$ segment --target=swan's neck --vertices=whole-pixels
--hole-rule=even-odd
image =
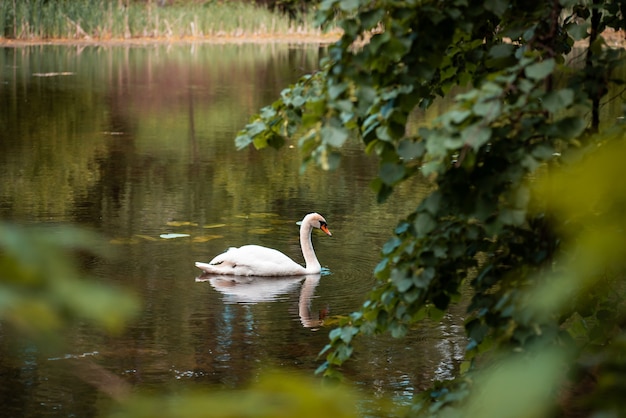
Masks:
[[[311,236],[312,230],[312,226],[308,223],[302,223],[300,230],[300,240],[302,252],[305,260],[305,268],[307,273],[319,273],[321,270],[321,266],[316,256],[313,248]]]

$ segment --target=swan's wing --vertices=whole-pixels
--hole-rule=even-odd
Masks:
[[[298,275],[304,274],[305,269],[283,253],[270,248],[254,245],[248,245],[238,248],[231,248],[225,252],[217,256],[209,263],[196,263],[196,266],[208,273],[215,274],[222,274],[246,276],[252,275],[261,276],[275,276]]]
[[[211,260],[208,264],[215,266],[224,264],[231,265],[234,258],[234,254],[240,249],[236,247],[229,247],[225,252],[218,255]]]

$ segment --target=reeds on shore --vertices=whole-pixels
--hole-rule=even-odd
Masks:
[[[322,32],[311,23],[313,19],[309,16],[301,16],[296,20],[248,2],[236,1],[217,1],[177,3],[160,7],[156,1],[139,2],[112,0],[73,0],[69,1],[29,0],[0,0],[0,39],[31,40],[50,40],[59,39],[82,40],[102,40],[144,38],[167,39],[199,39],[211,37],[237,37],[291,35],[295,34],[318,35]]]

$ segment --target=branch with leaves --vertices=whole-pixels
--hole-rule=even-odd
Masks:
[[[388,332],[396,338],[405,335],[420,318],[441,316],[460,297],[462,285],[470,284],[472,293],[466,326],[468,341],[464,371],[474,372],[477,357],[486,352],[534,352],[536,347],[576,347],[567,325],[577,316],[585,317],[579,305],[561,306],[544,316],[527,309],[529,291],[552,279],[562,260],[563,220],[551,215],[545,202],[532,192],[532,180],[539,174],[567,165],[574,151],[591,150],[607,138],[590,136],[601,128],[599,105],[611,86],[623,84],[626,78],[621,68],[623,50],[608,48],[596,31],[624,28],[623,4],[597,0],[591,4],[574,1],[542,1],[531,3],[505,0],[389,1],[327,0],[319,5],[319,20],[322,25],[338,20],[344,35],[330,50],[318,73],[306,77],[282,92],[281,98],[254,118],[237,137],[237,146],[278,147],[293,140],[305,151],[306,159],[331,170],[340,164],[340,147],[350,140],[361,140],[365,152],[378,155],[381,169],[371,183],[380,201],[385,200],[402,181],[421,175],[433,183],[433,192],[417,205],[415,211],[400,219],[391,239],[382,248],[381,260],[374,272],[378,282],[360,309],[344,318],[338,328],[330,332],[330,341],[323,351],[327,359],[317,370],[327,376],[339,376],[341,366],[354,352],[352,342],[357,336]],[[406,124],[415,108],[428,108],[438,96],[454,96],[455,104],[431,123],[412,133]],[[439,406],[465,398],[450,390],[434,392],[423,406],[440,400]],[[574,62],[571,55],[576,41],[586,42],[584,63]],[[467,390],[467,380],[462,379],[458,391]],[[606,334],[607,342],[616,335]]]

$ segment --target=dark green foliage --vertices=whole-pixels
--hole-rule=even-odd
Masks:
[[[258,5],[264,6],[273,11],[278,11],[287,15],[292,19],[300,18],[309,11],[316,5],[317,1],[293,0],[255,0],[254,2]]]
[[[328,376],[337,376],[342,363],[353,354],[352,340],[358,335],[389,332],[396,338],[408,333],[415,322],[428,315],[436,318],[460,297],[462,285],[469,284],[473,290],[466,327],[468,338],[465,371],[474,369],[476,357],[490,350],[508,353],[534,353],[549,347],[559,347],[558,357],[570,360],[584,357],[567,327],[580,317],[586,324],[599,314],[608,325],[601,330],[599,339],[608,345],[616,334],[619,308],[601,291],[586,313],[578,312],[590,304],[560,303],[540,312],[528,306],[530,291],[554,280],[554,274],[567,270],[561,244],[567,235],[562,228],[570,216],[552,217],[544,199],[535,196],[530,181],[539,173],[567,163],[564,157],[579,149],[591,150],[602,139],[590,135],[600,131],[599,107],[610,88],[623,84],[622,49],[610,49],[598,34],[608,28],[624,28],[622,2],[535,1],[531,2],[493,0],[389,1],[326,0],[320,4],[318,20],[324,25],[338,18],[345,35],[331,48],[319,74],[308,76],[282,93],[282,98],[256,116],[237,138],[238,146],[279,146],[296,138],[308,159],[330,170],[338,165],[338,149],[350,138],[359,138],[367,151],[380,157],[380,170],[371,185],[382,202],[398,183],[419,174],[433,181],[433,192],[399,223],[392,238],[382,247],[382,260],[373,272],[379,281],[360,310],[343,319],[341,326],[330,333],[330,344],[323,350],[327,360],[318,370]],[[438,96],[449,95],[458,90],[453,108],[413,133],[406,126],[415,107],[429,107]],[[417,410],[433,413],[449,403],[466,398],[470,385],[462,378],[449,389],[436,391],[417,403]],[[582,54],[586,62],[576,65],[571,59]],[[619,283],[621,264],[610,277]],[[589,41],[577,50],[572,49],[577,40]],[[617,137],[625,132],[619,125]],[[600,183],[607,177],[593,177]],[[574,194],[593,190],[582,188]]]

